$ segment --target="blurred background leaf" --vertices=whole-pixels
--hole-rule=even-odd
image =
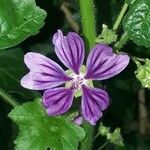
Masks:
[[[20,47],[19,49],[18,47],[10,49],[5,50],[1,50],[0,55],[0,79],[1,83],[0,87],[6,91],[11,94],[16,94],[23,99],[31,99],[35,98],[38,94],[39,93],[34,91],[28,90],[26,89],[21,86],[20,83],[21,78],[26,74],[27,70],[24,63],[24,54]]]
[[[131,61],[129,66],[122,73],[117,76],[106,81],[102,81],[102,87],[108,91],[110,99],[110,105],[108,109],[104,113],[103,118],[99,121],[103,121],[106,126],[111,127],[111,132],[115,130],[118,126],[121,130],[122,136],[124,140],[125,147],[123,148],[118,147],[110,143],[104,150],[150,150],[150,131],[148,130],[146,134],[142,135],[139,132],[139,116],[138,91],[142,86],[140,82],[136,78],[134,73],[137,69],[135,62]],[[23,61],[23,55],[29,51],[38,52],[48,56],[55,61],[61,65],[62,65],[58,59],[54,52],[54,47],[52,43],[52,36],[56,31],[58,29],[62,29],[66,33],[72,30],[68,22],[65,18],[65,14],[60,9],[62,2],[61,0],[46,0],[42,1],[40,0],[36,0],[37,5],[41,8],[45,10],[47,14],[44,27],[40,30],[39,34],[29,37],[19,45],[21,49],[16,50],[16,48],[5,50],[1,50],[2,54],[6,60],[10,63],[8,65],[6,61],[2,62],[2,66],[6,69],[5,65],[9,67],[14,67],[14,63],[18,69],[19,64],[16,63],[19,61],[21,65],[19,66],[24,69],[15,74],[15,77],[17,77],[19,81],[25,73],[26,75],[27,71]],[[124,0],[108,0],[104,2],[104,0],[95,0],[95,4],[96,24],[98,33],[100,34],[102,30],[102,23],[107,25],[110,30],[116,18],[119,13],[124,2]],[[6,104],[0,101],[0,134],[1,132],[0,141],[0,149],[5,150],[12,150],[14,146],[12,141],[16,138],[15,134],[18,128],[5,116],[10,112],[11,108]],[[126,45],[121,50],[134,56],[144,58],[150,58],[150,49],[143,46],[138,46],[134,43],[132,41],[128,41]],[[19,82],[11,81],[10,76],[5,75],[8,81],[9,86],[6,86],[1,76],[3,88],[6,88],[8,92],[18,89],[24,96],[24,100],[21,99],[20,94],[13,94],[19,101],[27,101],[26,90],[20,87]],[[81,21],[78,2],[70,0],[65,0],[74,20],[78,23],[81,31],[80,21]],[[105,142],[105,138],[99,136],[94,143],[93,150],[97,150],[97,148]],[[150,117],[150,91],[146,88],[146,105],[148,112],[148,117]],[[80,100],[75,100],[73,106],[77,108],[81,107],[80,106]],[[120,36],[123,32],[123,28],[120,26],[118,33]],[[20,57],[18,61],[18,59],[9,58],[10,55]],[[96,86],[100,86],[101,82],[96,82]],[[98,125],[95,128],[95,134],[98,129]],[[29,97],[32,96],[32,91],[29,95]],[[128,8],[131,9],[131,3]],[[7,55],[4,51],[7,51]],[[12,83],[10,86],[9,82]],[[5,56],[8,55],[8,58]],[[130,0],[127,1],[131,2]],[[0,63],[1,65],[1,58]]]

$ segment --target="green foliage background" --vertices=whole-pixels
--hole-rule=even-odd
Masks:
[[[19,103],[30,101],[37,97],[40,93],[23,89],[19,84],[20,79],[27,71],[25,66],[23,62],[23,56],[26,52],[31,51],[35,51],[41,53],[50,57],[57,62],[60,63],[55,54],[51,40],[53,34],[56,30],[60,28],[67,33],[71,30],[70,26],[66,20],[64,15],[60,9],[61,1],[57,0],[36,0],[37,5],[41,8],[45,10],[47,13],[45,24],[40,23],[40,17],[38,21],[40,27],[44,27],[39,32],[39,29],[34,26],[38,25],[33,24],[32,26],[35,30],[30,33],[23,32],[22,40],[23,42],[15,47],[4,50],[0,50],[0,88],[3,88],[7,93],[11,95],[17,99]],[[135,72],[137,67],[134,61],[131,61],[127,69],[117,76],[101,83],[106,86],[106,88],[111,98],[111,105],[106,111],[102,120],[106,126],[112,127],[112,130],[116,128],[120,126],[123,137],[125,146],[123,148],[110,144],[104,149],[109,150],[138,150],[150,150],[150,131],[147,131],[147,134],[143,135],[140,135],[138,126],[139,122],[138,91],[142,86],[138,79],[135,76]],[[123,29],[124,30],[129,32],[129,37],[134,41],[129,41],[122,50],[131,54],[132,55],[143,58],[150,58],[150,48],[148,48],[150,45],[149,38],[145,39],[140,37],[140,39],[134,37],[133,31],[134,26],[138,20],[133,20],[130,16],[133,10],[131,9],[124,19],[124,24],[123,28],[120,28],[119,33],[123,33]],[[102,29],[102,23],[106,24],[111,28],[124,2],[123,0],[95,0],[95,8],[97,32],[100,33]],[[5,150],[12,150],[14,146],[13,141],[17,135],[18,129],[7,116],[12,108],[1,100],[0,101],[0,149]],[[70,4],[70,8],[73,14],[73,18],[81,25],[79,11],[79,7],[77,1],[67,0]],[[135,7],[141,9],[138,5],[148,3],[149,7],[144,7],[145,11],[148,13],[146,22],[144,28],[149,28],[146,26],[150,25],[149,12],[150,4],[149,0],[137,0]],[[96,150],[99,146],[103,144],[107,137],[98,137],[94,143],[93,150]],[[146,89],[146,102],[148,111],[150,107],[150,93],[148,89]],[[0,45],[2,48],[6,48],[5,44],[9,42],[9,38],[3,44],[0,40]],[[9,37],[10,31],[11,30],[6,31],[2,34]],[[147,29],[142,29],[141,33],[150,37],[149,34],[144,32]],[[14,42],[11,42],[11,46],[18,44],[18,40]],[[39,11],[39,8],[34,6],[36,11],[35,12]],[[133,1],[127,1],[131,6]],[[15,21],[12,25],[16,26],[18,25]],[[3,11],[0,9],[0,18]],[[132,20],[132,21],[127,22],[128,18]],[[29,18],[32,12],[29,11]],[[5,14],[7,18],[10,14]],[[98,128],[98,126],[96,126],[95,133]],[[142,21],[141,17],[138,21]],[[35,36],[28,37],[33,34]],[[139,76],[141,79],[141,71]],[[9,20],[14,19],[10,17]],[[40,34],[35,35],[37,32]],[[43,16],[45,13],[43,10]],[[0,33],[0,39],[1,37],[1,32]],[[137,30],[139,28],[134,28]]]

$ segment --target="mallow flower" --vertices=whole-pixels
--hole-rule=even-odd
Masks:
[[[26,88],[34,90],[45,90],[43,96],[42,100],[43,104],[47,111],[48,115],[53,116],[62,114],[69,110],[73,102],[74,95],[78,93],[82,93],[81,104],[81,113],[84,119],[90,123],[90,124],[95,125],[98,120],[102,117],[102,111],[108,107],[109,103],[109,97],[106,91],[102,89],[93,87],[91,83],[92,80],[104,80],[112,77],[118,74],[125,69],[129,62],[129,57],[125,54],[122,53],[118,54],[113,53],[112,48],[106,45],[102,44],[98,44],[93,48],[88,56],[86,64],[86,68],[82,67],[84,61],[85,53],[84,43],[81,37],[77,34],[73,32],[69,32],[67,36],[64,36],[61,30],[57,30],[59,31],[53,35],[53,43],[55,47],[55,52],[60,60],[69,70],[68,72],[63,70],[57,63],[50,59],[38,53],[32,52],[27,53],[24,58],[24,62],[29,69],[29,73],[23,77],[21,81],[21,85]]]

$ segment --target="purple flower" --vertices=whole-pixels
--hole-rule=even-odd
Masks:
[[[27,53],[24,59],[25,63],[30,70],[30,72],[21,79],[21,85],[26,88],[36,90],[45,90],[43,97],[43,104],[46,109],[48,114],[52,116],[58,115],[64,113],[72,106],[73,100],[74,95],[78,92],[82,92],[82,96],[81,109],[84,119],[91,123],[93,125],[95,125],[97,120],[102,117],[102,111],[108,107],[109,103],[109,98],[107,92],[104,90],[96,88],[90,86],[91,80],[104,80],[112,77],[118,74],[125,69],[129,62],[129,57],[124,54],[118,54],[113,53],[112,49],[106,45],[102,44],[96,45],[91,51],[87,59],[86,68],[85,74],[81,70],[84,59],[85,50],[83,41],[81,37],[77,34],[73,32],[69,32],[69,34],[65,37],[59,29],[58,32],[54,34],[53,39],[53,43],[55,46],[55,50],[56,54],[63,64],[72,71],[69,75],[56,63],[52,60],[40,54],[32,52]],[[66,85],[64,88],[59,86],[65,83]]]

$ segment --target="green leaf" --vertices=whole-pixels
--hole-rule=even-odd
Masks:
[[[103,136],[106,136],[107,140],[108,140],[112,143],[119,146],[124,146],[123,141],[123,139],[121,135],[120,128],[117,128],[113,131],[115,132],[110,132],[110,128],[105,126],[101,123],[99,127],[99,134]]]
[[[135,60],[134,60],[137,65],[138,68],[137,69],[135,72],[137,79],[141,81],[139,82],[141,82],[143,87],[148,88],[150,88],[150,60],[149,59],[145,59],[145,63],[143,64],[142,65],[139,61]]]
[[[64,117],[59,117],[61,116],[55,117],[51,117],[46,114],[39,99],[38,99],[33,102],[28,102],[14,108],[9,115],[9,116],[13,121],[19,125],[20,132],[18,137],[15,141],[16,146],[16,150],[46,150],[49,148],[57,150],[77,150],[78,146],[78,143],[82,141],[85,136],[85,132],[84,131],[81,127],[76,125],[71,122],[66,121]]]
[[[3,49],[8,48],[14,46],[18,44],[30,36],[38,33],[40,28],[44,25],[44,20],[46,16],[46,12],[38,7],[36,5],[34,0],[0,0],[0,49]]]
[[[148,0],[136,0],[131,3],[129,10],[123,21],[124,28],[125,32],[127,32],[130,39],[135,43],[138,45],[144,46],[146,47],[150,47],[150,1]]]
[[[24,54],[20,48],[12,48],[14,49],[1,50],[0,55],[0,82],[1,80],[0,86],[1,88],[10,93],[16,93],[22,96],[22,98],[28,99],[32,99],[36,97],[37,96],[37,92],[33,92],[24,88],[20,85],[20,81],[22,77],[26,74],[26,69],[23,59],[24,61]]]

